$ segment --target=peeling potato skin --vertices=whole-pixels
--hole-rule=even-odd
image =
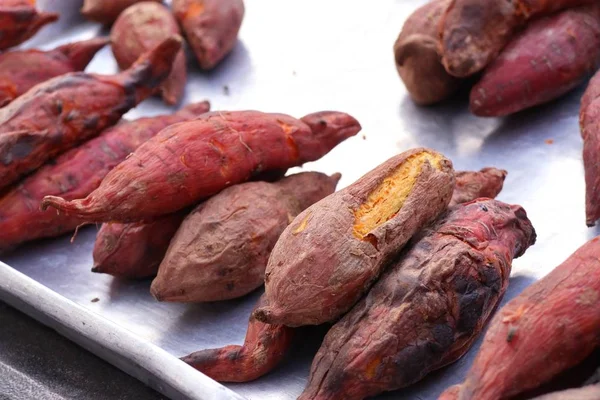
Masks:
[[[84,3],[81,12],[84,17],[91,20],[105,24],[112,24],[124,10],[133,5],[142,1],[147,2],[154,2],[161,3],[163,0],[84,0]]]
[[[132,5],[120,14],[111,29],[111,47],[120,69],[126,69],[143,53],[150,50],[162,41],[171,36],[180,32],[177,22],[167,7],[159,3],[151,2],[143,2]],[[180,50],[175,60],[171,73],[161,86],[162,98],[169,105],[179,103],[184,93],[184,89],[187,77],[185,56],[183,50]]]
[[[536,397],[531,400],[596,400],[600,399],[600,385],[591,385],[580,388],[571,389],[553,393],[547,394],[542,396]]]
[[[600,155],[600,73],[597,73],[591,80],[582,98],[580,112],[580,123],[581,135],[583,139],[583,161],[585,174],[586,192],[586,222],[587,226],[594,226],[597,220],[600,219],[600,164],[597,162]]]
[[[4,50],[11,47],[19,45],[34,35],[45,25],[55,21],[59,18],[59,14],[38,11],[35,6],[35,0],[3,0],[0,6],[0,50]]]
[[[5,107],[0,109],[0,189],[6,187],[39,167],[47,161],[82,142],[98,134],[106,128],[115,124],[123,114],[149,96],[169,73],[173,61],[181,45],[181,40],[178,36],[166,40],[150,52],[141,57],[131,68],[117,75],[101,75],[76,72],[59,76],[35,86]]]
[[[600,266],[600,238],[595,238],[582,246],[566,260],[543,278],[526,288],[523,292],[500,309],[492,321],[474,362],[463,384],[458,399],[463,400],[474,399],[507,399],[548,382],[562,372],[580,363],[600,344]]]
[[[51,206],[72,215],[77,215],[90,222],[125,222],[146,221],[187,207],[215,194],[229,186],[247,181],[265,171],[289,168],[320,158],[340,143],[360,131],[360,124],[348,114],[330,111],[325,111],[307,115],[300,120],[283,114],[269,114],[256,111],[209,112],[196,119],[168,127],[138,148],[131,156],[120,164],[106,176],[99,188],[84,199],[69,201],[49,195],[43,200],[43,207]]]
[[[187,216],[171,243],[167,253],[160,266],[157,278],[152,283],[151,292],[159,301],[203,302],[227,300],[243,296],[263,285],[265,270],[270,253],[280,235],[296,215],[315,202],[334,192],[340,175],[328,176],[314,171],[289,176],[275,183],[259,182],[250,182],[229,187],[200,205]]]
[[[244,15],[244,4],[242,0],[173,0],[172,5],[173,11],[180,24],[195,55],[201,68],[206,69],[212,69],[231,51],[237,42],[237,37]]]
[[[209,110],[210,105],[207,101],[188,105],[174,114],[142,118],[132,121],[124,121],[106,130],[99,136],[61,155],[52,163],[46,165],[0,196],[0,253],[5,252],[25,242],[41,238],[58,236],[72,231],[84,221],[74,216],[68,216],[55,210],[41,211],[39,205],[45,195],[59,195],[69,199],[84,197],[97,188],[108,172],[122,161],[141,144],[169,125],[194,118]]]
[[[0,54],[0,107],[4,106],[37,84],[67,73],[84,70],[87,65],[98,51],[109,42],[104,38],[93,38],[93,39],[77,42],[61,46],[49,51],[32,50],[16,50]],[[24,64],[28,68],[23,68]]]
[[[478,116],[491,117],[505,116],[556,99],[579,85],[600,66],[600,4],[566,10],[554,15],[532,21],[525,30],[517,35],[494,61],[490,64],[477,84],[472,88],[470,96],[470,108],[472,113]]]
[[[481,197],[490,198],[495,198],[502,190],[504,181],[508,171],[491,167],[486,167],[477,172],[475,171],[460,171],[455,173],[456,182],[454,191],[450,202],[449,207],[459,204],[469,202]]]
[[[288,326],[316,325],[335,320],[352,307],[378,276],[387,261],[401,250],[404,245],[418,230],[445,210],[451,197],[454,186],[454,173],[451,162],[432,150],[419,148],[404,152],[388,160],[365,175],[350,186],[327,197],[298,215],[281,235],[270,256],[265,277],[265,286],[269,307],[261,308],[256,311],[256,318],[267,323],[284,324]],[[412,189],[400,211],[394,216],[374,229],[363,240],[354,235],[355,211],[366,202],[369,195],[375,190],[401,165],[410,157],[428,153],[441,157],[441,170],[436,169],[428,163],[424,163]]]
[[[451,0],[434,0],[418,9],[407,19],[394,45],[394,52],[397,71],[405,85],[409,94],[415,103],[422,105],[431,105],[451,97],[459,87],[461,81],[447,73],[441,61],[441,55],[438,44],[439,23]]]
[[[233,345],[226,346],[222,348],[203,350],[195,352],[182,358],[182,360],[214,380],[221,382],[246,382],[254,380],[266,374],[275,368],[285,356],[293,341],[295,329],[279,325],[265,324],[250,316],[246,337],[243,346]],[[267,303],[264,294],[257,303],[255,309]]]
[[[519,257],[535,240],[535,231],[521,206],[511,206],[492,199],[480,199],[451,208],[432,225],[423,230],[406,251],[392,263],[369,292],[358,304],[330,329],[313,361],[308,386],[298,400],[363,399],[386,391],[399,389],[418,381],[432,371],[454,362],[464,355],[476,339],[506,291],[513,257]],[[486,396],[477,398],[491,400]]]

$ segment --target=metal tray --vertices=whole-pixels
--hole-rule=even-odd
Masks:
[[[185,102],[210,99],[214,110],[254,109],[286,113],[297,116],[324,109],[345,110],[358,118],[364,130],[319,161],[305,165],[303,169],[344,174],[339,187],[344,187],[373,167],[400,151],[417,146],[435,147],[453,160],[457,169],[476,169],[493,165],[510,171],[499,200],[524,205],[538,232],[538,243],[515,263],[506,301],[558,264],[598,231],[586,228],[584,217],[584,183],[577,115],[583,87],[554,103],[504,119],[480,119],[469,114],[465,95],[445,105],[419,109],[408,98],[394,68],[392,46],[406,16],[426,1],[382,0],[367,2],[360,0],[246,0],[247,12],[236,49],[214,72],[204,73],[191,66]],[[221,386],[176,359],[192,351],[243,342],[249,313],[260,292],[234,301],[194,305],[157,303],[148,292],[150,282],[124,282],[90,272],[91,254],[96,228],[90,227],[81,231],[72,245],[67,237],[34,243],[3,257],[0,266],[0,298],[61,332],[79,344],[173,398],[208,399],[241,398],[260,400],[297,398],[306,383],[310,363],[322,337],[322,329],[307,329],[303,339],[276,371],[251,383]],[[81,20],[78,14],[80,2],[72,0],[38,1],[43,8],[61,11],[61,22],[46,28],[26,45],[50,48],[60,43],[92,37],[104,31],[98,25]],[[478,342],[464,358],[410,388],[383,395],[377,398],[435,399],[446,387],[462,380],[478,347]],[[117,71],[109,47],[99,53],[87,70],[105,74]],[[168,111],[158,99],[149,99],[127,115],[128,119]]]

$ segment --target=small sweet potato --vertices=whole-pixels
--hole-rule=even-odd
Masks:
[[[590,385],[580,388],[570,389],[558,392],[556,392],[537,397],[531,400],[596,400],[600,399],[600,385]]]
[[[375,280],[391,257],[395,256],[417,231],[445,210],[451,198],[455,183],[452,163],[439,153],[418,147],[391,158],[346,188],[327,197],[298,215],[280,236],[269,258],[265,278],[266,295],[270,306],[256,310],[256,318],[264,322],[291,326],[316,325],[335,320],[352,307]]]
[[[135,4],[123,11],[112,26],[111,35],[112,50],[120,69],[127,69],[142,54],[151,49],[165,39],[180,32],[177,22],[167,7],[159,3],[146,1]],[[170,105],[178,103],[182,98],[186,81],[186,61],[183,49],[178,53],[169,76],[161,86],[160,90],[164,101]]]
[[[589,226],[594,226],[597,220],[600,219],[600,163],[598,163],[600,156],[600,71],[591,80],[582,98],[580,112],[580,123],[581,135],[583,139],[583,161],[585,174],[586,192],[586,224]]]
[[[55,13],[41,12],[36,9],[35,4],[35,0],[3,0],[0,4],[0,51],[20,44],[30,38],[40,30],[46,24],[56,21],[60,15]]]
[[[132,121],[122,122],[106,130],[99,136],[59,156],[55,161],[44,166],[16,186],[0,196],[0,253],[8,250],[24,242],[40,238],[57,236],[71,231],[84,222],[79,218],[58,213],[54,210],[41,211],[39,205],[45,195],[60,195],[67,199],[84,197],[96,189],[108,172],[122,161],[141,144],[169,125],[183,121],[193,119],[209,110],[210,106],[207,101],[188,105],[174,114],[142,118]]]
[[[47,161],[80,143],[96,135],[106,128],[116,123],[124,113],[152,94],[156,88],[170,73],[171,66],[181,46],[181,37],[175,36],[164,41],[150,52],[146,53],[129,69],[116,75],[102,75],[74,72],[59,76],[35,86],[5,107],[0,109],[0,189],[6,187],[39,167]]]
[[[151,294],[160,301],[203,302],[225,300],[240,297],[260,287],[264,282],[264,275],[269,255],[280,235],[294,217],[306,208],[333,192],[341,176],[337,174],[331,177],[317,172],[306,172],[289,176],[275,183],[259,182],[250,182],[229,187],[200,205],[187,216],[171,243],[151,288]]]
[[[535,231],[521,206],[511,206],[492,199],[479,199],[452,208],[432,225],[420,232],[406,252],[393,262],[365,297],[329,330],[313,362],[308,385],[298,400],[360,400],[380,393],[405,387],[418,381],[432,371],[456,361],[466,353],[476,339],[506,291],[513,258],[521,256],[535,241]]]
[[[292,344],[295,329],[280,325],[272,325],[263,323],[250,316],[248,328],[243,346],[231,345],[222,348],[197,351],[182,358],[182,360],[216,381],[225,382],[247,382],[259,378],[274,369],[284,357]],[[255,309],[267,303],[264,294],[257,303]]]
[[[505,116],[556,99],[579,85],[600,66],[600,3],[566,10],[531,22],[524,31],[518,34],[494,61],[488,66],[479,82],[472,88],[470,96],[470,109],[475,115],[489,117]]]
[[[98,51],[108,43],[108,39],[100,38],[93,39],[67,44],[48,51],[32,50],[16,50],[0,54],[0,107],[4,106],[39,83],[46,81],[57,76],[76,71],[83,71]]]
[[[182,209],[219,192],[229,186],[246,181],[264,171],[288,168],[318,159],[333,149],[336,145],[360,131],[360,124],[352,117],[345,113],[326,111],[307,115],[300,120],[283,114],[269,114],[256,111],[228,111],[207,113],[195,120],[179,124],[166,129],[140,147],[128,158],[107,175],[98,189],[84,199],[70,201],[54,196],[47,196],[42,203],[43,208],[50,206],[85,219],[90,222],[130,222],[148,220]]]
[[[394,45],[394,51],[396,67],[399,74],[406,87],[409,94],[415,103],[422,105],[430,105],[451,97],[459,87],[461,80],[449,74],[445,69],[441,61],[441,55],[438,44],[439,23],[451,0],[435,0],[417,9],[406,21]]]
[[[184,31],[188,41],[202,69],[212,69],[232,50],[237,41],[237,37],[245,12],[243,0],[173,0],[172,5],[173,11]]]
[[[507,171],[491,167],[487,167],[478,172],[472,171],[460,171],[455,173],[456,182],[453,194],[450,202],[449,207],[474,200],[481,197],[491,198],[495,198],[502,190]]]
[[[149,1],[161,3],[163,0],[84,0],[81,12],[87,19],[99,22],[105,24],[112,24],[124,10],[136,3],[143,1]]]
[[[510,398],[552,380],[560,373],[580,363],[600,344],[600,238],[596,237],[582,246],[564,262],[543,278],[526,288],[523,292],[500,309],[492,321],[474,362],[460,390],[459,400],[480,399],[498,400]]]

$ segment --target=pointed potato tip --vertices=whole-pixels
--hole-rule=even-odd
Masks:
[[[330,179],[334,181],[336,185],[338,184],[342,177],[342,174],[338,172],[336,172],[330,176]]]

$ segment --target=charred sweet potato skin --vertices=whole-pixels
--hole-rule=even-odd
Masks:
[[[593,227],[600,216],[600,166],[597,159],[600,155],[600,73],[597,73],[591,80],[582,98],[580,112],[580,123],[581,135],[583,139],[583,161],[585,174],[586,192],[586,224]]]
[[[209,102],[192,103],[175,114],[142,118],[129,122],[123,122],[106,130],[99,136],[78,147],[73,149],[58,157],[55,162],[46,165],[0,196],[0,253],[11,249],[24,242],[40,238],[57,236],[72,231],[84,221],[76,217],[58,213],[54,210],[41,211],[39,205],[45,195],[61,195],[68,199],[84,197],[95,189],[110,170],[116,166],[138,147],[165,127],[175,123],[195,118],[210,109]]]
[[[459,399],[505,399],[537,387],[585,359],[600,343],[600,259],[600,238],[594,238],[581,247],[560,265],[543,278],[526,288],[523,292],[500,309],[492,321],[474,362],[461,388]]]
[[[198,351],[181,358],[182,360],[214,380],[221,382],[246,382],[254,380],[266,374],[275,368],[282,361],[293,342],[295,329],[280,325],[273,325],[260,322],[251,315],[245,340],[243,346],[231,345],[221,348]],[[257,303],[255,309],[267,303],[264,294]]]
[[[181,227],[171,242],[168,252],[160,266],[159,272],[151,287],[151,293],[161,301],[203,302],[225,300],[240,297],[262,286],[269,255],[281,233],[296,215],[315,202],[334,192],[340,174],[331,177],[317,172],[307,172],[289,176],[275,183],[252,182],[231,186],[200,205],[186,217]]]
[[[59,16],[55,13],[39,12],[35,6],[35,0],[4,0],[0,5],[0,50],[2,50],[19,45],[34,35],[46,24],[56,21]]]
[[[470,109],[475,115],[491,117],[508,115],[556,99],[577,86],[600,66],[600,3],[566,10],[554,15],[532,21],[523,32],[519,33],[493,62],[488,67],[479,81],[472,89],[470,97]]]
[[[455,173],[456,182],[454,191],[450,202],[449,207],[459,204],[469,202],[481,197],[490,198],[495,198],[502,190],[507,171],[491,167],[487,167],[477,171],[460,171]]]
[[[243,0],[173,0],[172,7],[176,17],[183,29],[201,68],[206,69],[212,69],[232,50],[237,41],[237,37],[245,12]]]
[[[150,50],[168,37],[180,33],[177,22],[167,7],[159,3],[153,2],[141,2],[131,6],[120,14],[111,29],[112,50],[120,69],[126,69],[143,53]],[[173,65],[171,73],[161,86],[162,98],[169,105],[177,104],[182,98],[186,81],[186,59],[182,48],[178,53]]]
[[[600,385],[596,384],[594,385],[590,385],[580,388],[570,389],[558,392],[556,392],[536,397],[531,400],[595,400],[600,399]]]
[[[431,226],[422,231],[410,247],[386,271],[365,297],[356,306],[331,328],[313,362],[308,387],[299,399],[362,399],[386,391],[402,388],[421,379],[430,372],[457,360],[470,348],[507,289],[513,257],[521,256],[535,240],[535,232],[523,208],[488,199],[480,199],[452,208]]]
[[[272,252],[266,269],[265,284],[269,307],[257,310],[257,318],[268,323],[281,323],[289,326],[316,325],[334,320],[352,307],[378,276],[386,262],[401,250],[404,245],[419,229],[443,212],[450,200],[454,186],[454,173],[451,162],[438,153],[420,148],[408,151],[391,158],[346,188],[327,197],[298,215],[282,234]],[[395,209],[389,216],[382,217],[375,213],[369,214],[380,219],[379,223],[367,229],[361,211],[369,209],[371,204],[385,204],[385,200],[398,197],[388,193],[386,188],[388,184],[402,185],[409,180],[408,174],[393,177],[406,166],[412,174],[412,185],[403,186],[406,196],[399,210]],[[373,198],[374,193],[382,198]],[[379,210],[376,205],[372,210]]]
[[[50,196],[44,199],[44,205],[54,207],[73,215],[78,215],[90,222],[107,222],[111,221],[128,222],[147,220],[179,210],[217,193],[231,185],[244,182],[265,171],[289,168],[320,158],[341,142],[360,131],[360,124],[348,114],[330,111],[316,113],[305,116],[301,120],[282,114],[269,114],[256,111],[210,112],[192,121],[174,125],[164,130],[137,149],[132,156],[120,164],[106,176],[99,188],[86,198],[69,202]]]
[[[163,0],[84,0],[81,12],[87,19],[103,23],[104,24],[110,24],[116,20],[121,13],[129,7],[140,2],[154,2],[161,3]]]

